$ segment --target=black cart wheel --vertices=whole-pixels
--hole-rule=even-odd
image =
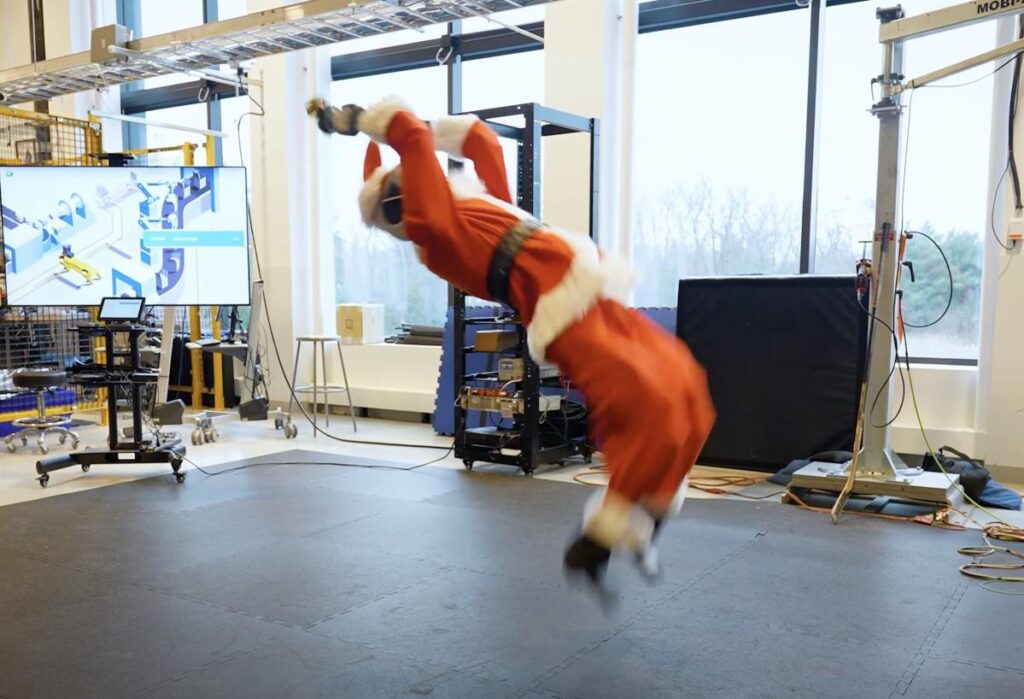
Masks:
[[[175,473],[176,482],[180,484],[184,482],[186,478],[186,474],[184,473]]]
[[[528,470],[524,472],[526,477],[531,478],[533,477],[533,470]]]
[[[471,460],[464,460],[463,462],[464,466],[467,471],[472,471],[474,466],[474,462]]]
[[[90,471],[90,465],[88,464],[82,464],[81,466],[82,472],[87,473]]]
[[[42,474],[38,479],[41,487],[46,487],[50,479],[48,474]]]

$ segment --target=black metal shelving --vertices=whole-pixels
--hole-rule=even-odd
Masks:
[[[530,476],[540,464],[558,463],[578,455],[589,461],[592,451],[587,439],[585,422],[579,419],[569,420],[564,412],[541,412],[542,387],[561,388],[557,380],[542,378],[540,368],[528,355],[526,331],[511,308],[497,305],[492,316],[467,318],[466,294],[456,289],[453,293],[454,363],[455,397],[455,454],[470,470],[477,461],[513,465]],[[541,150],[544,137],[575,133],[590,133],[590,236],[596,240],[598,217],[599,120],[566,113],[533,103],[469,112],[483,120],[500,136],[517,142],[518,166],[517,205],[541,220]],[[523,379],[513,383],[523,400],[523,411],[494,422],[495,412],[488,415],[490,425],[479,428],[468,428],[470,411],[457,400],[466,386],[493,388],[503,385],[495,370],[466,374],[467,356],[477,352],[474,345],[467,345],[468,328],[513,329],[519,334],[516,347],[488,355],[523,359]],[[512,117],[523,126],[506,123]]]

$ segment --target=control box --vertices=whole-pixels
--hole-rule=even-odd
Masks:
[[[511,393],[503,391],[470,387],[464,387],[459,399],[460,405],[463,409],[480,411],[501,413],[504,418],[525,413],[525,400],[521,392]],[[561,408],[561,396],[542,395],[538,397],[539,412],[557,411]]]
[[[521,358],[500,358],[498,362],[498,378],[502,381],[519,381],[523,380],[524,374],[524,360]],[[559,371],[556,365],[548,363],[543,363],[539,365],[539,374],[540,378],[553,378],[559,376]]]

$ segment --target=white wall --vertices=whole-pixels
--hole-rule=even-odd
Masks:
[[[1024,467],[1024,330],[1021,307],[1024,297],[1024,262],[1019,244],[1014,252],[1006,253],[991,236],[986,236],[983,300],[983,325],[985,332],[981,369],[981,389],[979,393],[979,427],[985,434],[985,458],[995,465]],[[997,73],[994,93],[993,152],[1002,154],[1007,125],[1008,97],[1011,86],[1011,71]],[[1004,240],[1009,220],[1015,216],[1022,217],[1024,213],[1014,214],[1013,193],[1007,177],[1002,187],[1003,205],[992,226]],[[994,157],[990,176],[993,196],[999,194],[995,188],[1005,166],[1005,157]],[[999,41],[1004,44],[1014,39],[1012,19],[1000,20]],[[1015,142],[1020,143],[1024,136],[1024,120],[1019,118],[1015,130]],[[1024,88],[1018,98],[1024,100]]]
[[[305,104],[311,97],[328,94],[330,75],[330,47],[283,54],[257,60],[251,75],[264,83],[257,93],[266,115],[251,118],[252,157],[251,170],[254,237],[260,260],[267,299],[267,311],[289,379],[294,359],[294,338],[299,335],[334,334],[334,275],[333,242],[330,231],[331,167],[326,139],[305,112]],[[274,354],[270,356],[271,400],[287,401],[290,396]],[[299,384],[310,381],[312,362],[307,351],[300,365]],[[273,0],[249,0],[250,11],[268,9],[279,4]]]
[[[629,133],[633,109],[632,75],[637,21],[636,3],[613,0],[562,0],[547,6],[545,22],[545,105],[582,116],[600,118],[599,244],[608,250],[616,252],[626,260],[629,256],[628,222],[631,212],[631,154]],[[585,234],[589,224],[589,194],[590,138],[584,134],[544,138],[543,191],[543,217],[547,223]]]

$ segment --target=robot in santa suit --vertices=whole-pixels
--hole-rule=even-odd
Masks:
[[[565,553],[564,562],[568,573],[580,573],[600,587],[612,551],[628,551],[645,574],[653,578],[659,570],[652,542],[663,521],[679,510],[689,474],[716,418],[704,372],[683,342],[618,300],[629,289],[629,272],[601,253],[589,237],[547,226],[513,205],[501,149],[495,134],[475,116],[448,116],[426,123],[395,97],[366,108],[349,104],[339,109],[317,99],[306,107],[324,133],[370,136],[359,203],[363,222],[413,244],[420,260],[438,276],[472,296],[507,304],[517,311],[526,328],[530,354],[536,362],[550,361],[580,390],[588,409],[588,430],[606,459],[610,480],[586,505],[581,529]],[[436,151],[473,163],[478,181],[449,179],[439,164]],[[401,162],[394,168],[382,167],[378,143],[396,150]]]

